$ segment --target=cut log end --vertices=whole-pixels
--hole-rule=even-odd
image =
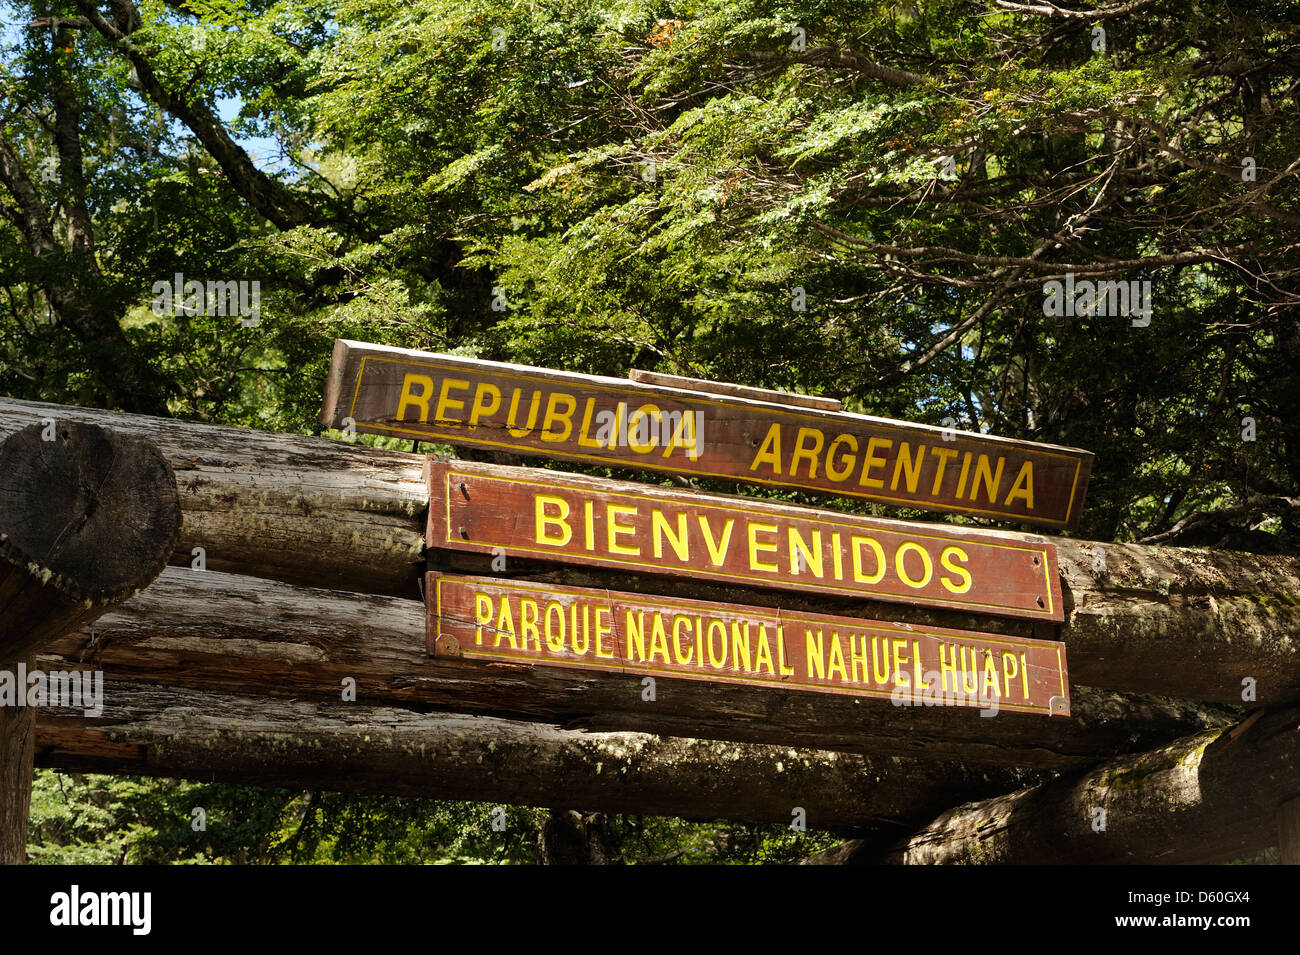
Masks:
[[[43,640],[66,631],[80,619],[103,612],[149,584],[160,573],[180,536],[182,517],[172,466],[156,448],[139,438],[74,421],[55,421],[24,428],[0,444],[0,659],[11,659],[28,651]]]

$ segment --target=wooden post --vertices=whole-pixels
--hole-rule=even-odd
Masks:
[[[181,520],[178,491],[170,464],[157,449],[141,440],[90,425],[51,418],[13,434],[0,445],[0,676],[12,691],[0,704],[0,864],[19,864],[24,862],[36,716],[26,698],[31,679],[39,679],[34,656],[46,642],[93,620],[147,586],[162,570],[180,534]]]
[[[1277,815],[1278,843],[1282,865],[1300,865],[1300,796],[1283,804],[1279,809]]]

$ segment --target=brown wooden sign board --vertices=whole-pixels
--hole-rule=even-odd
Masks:
[[[811,592],[956,609],[972,613],[1055,621],[1064,620],[1055,545],[1041,537],[933,524],[910,523],[805,508],[734,496],[705,494],[544,470],[428,458],[429,500],[428,547],[497,554],[666,576],[714,580],[742,586]]]
[[[431,572],[426,577],[429,652],[440,657],[609,671],[633,675],[724,682],[885,699],[904,706],[966,706],[986,711],[1070,715],[1065,644],[933,627],[490,578],[452,576]]]
[[[649,384],[338,340],[335,349],[321,419],[326,426],[442,443],[513,451],[559,459],[805,490],[896,505],[1059,527],[1077,526],[1093,459],[1087,451],[858,415]]]

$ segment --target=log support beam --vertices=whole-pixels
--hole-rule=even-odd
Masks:
[[[88,424],[50,418],[9,435],[0,446],[0,864],[20,864],[25,858],[36,715],[27,698],[30,679],[40,679],[33,657],[50,640],[77,627],[87,625],[146,586],[160,573],[180,534],[181,516],[174,476],[165,457],[145,441]]]

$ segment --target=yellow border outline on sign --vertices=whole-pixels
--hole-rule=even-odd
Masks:
[[[631,664],[620,656],[618,668],[593,661],[579,661],[461,648],[459,652],[462,657],[508,662],[522,662],[540,665],[618,673],[645,673],[671,678],[730,683],[734,685],[756,684],[778,689],[795,689],[877,699],[892,699],[892,691],[853,688],[844,685],[824,684],[758,676],[729,675],[721,676]],[[956,641],[1029,650],[1043,645],[1045,641],[1016,640],[977,634],[967,636],[908,625],[902,632]],[[442,636],[442,585],[446,583],[473,589],[479,582],[438,576],[436,591],[436,637]],[[664,604],[640,599],[632,594],[613,597],[610,591],[594,590],[613,602],[654,610],[663,608]],[[499,582],[488,580],[485,584],[499,589],[554,594],[553,588],[504,580]],[[778,607],[774,617],[763,608],[746,608],[755,611],[749,618],[757,622],[768,621],[778,628],[786,622],[799,623],[801,615],[783,618]],[[997,707],[1014,712],[1051,714],[1050,707],[1039,707],[1023,704],[1002,703],[999,699]],[[864,620],[861,631],[895,635],[880,624]],[[934,704],[928,708],[983,709],[988,707],[964,704]],[[1060,661],[1061,648],[1058,644],[1056,648],[1058,665],[1056,669],[1064,695],[1064,672]],[[690,604],[702,603],[688,598],[660,598]],[[802,615],[806,622],[818,615]],[[1034,669],[1044,669],[1039,663]]]
[[[771,577],[755,577],[715,570],[685,567],[721,580],[749,581],[770,586],[780,583],[788,583],[856,597],[870,596],[884,601],[932,603],[920,595],[896,595],[824,584],[819,580],[803,582]],[[445,473],[447,484],[443,489],[445,510],[445,542],[452,543],[460,540],[490,548],[498,545],[476,539],[452,537],[450,509],[452,474],[476,480],[489,480],[525,486],[546,488],[551,486],[544,482],[460,472],[450,465]],[[1030,556],[1037,552],[1042,558],[1042,575],[1048,605],[1045,611],[1029,610],[1035,615],[1025,619],[1052,618],[1054,603],[1048,568],[1047,551],[1033,546],[977,541],[978,545],[1012,550]],[[960,607],[947,609],[980,608],[1026,612],[1020,607],[943,597],[937,598]],[[595,559],[617,566],[631,566],[653,570],[664,565],[634,560],[621,560],[599,557]],[[662,499],[628,492],[600,490],[600,494],[653,503],[664,503]],[[529,554],[544,555],[559,560],[565,556],[564,552],[526,547],[515,547],[511,549]],[[919,539],[952,542],[954,538],[923,534],[909,535]],[[703,503],[692,507],[725,510],[722,505]],[[820,522],[826,527],[851,528],[855,525]],[[885,529],[886,533],[902,535],[906,532]],[[792,520],[810,521],[810,518],[790,518],[786,515],[779,515]],[[969,542],[957,539],[964,544]]]
[[[797,484],[754,477],[731,475],[696,469],[685,472],[695,475],[783,488],[795,487],[831,495],[842,493],[846,496],[964,514],[973,514],[1013,521],[1018,519],[1067,529],[1076,504],[1076,495],[1082,462],[1069,455],[1054,452],[1017,448],[1022,454],[1074,460],[1075,468],[1067,510],[1063,519],[1057,520],[1003,511],[995,511],[935,503],[922,500],[855,493],[806,484]],[[451,434],[435,431],[421,431],[365,422],[365,427],[374,429],[379,433],[408,435],[426,441],[443,440],[453,444],[464,443],[520,451],[521,445],[466,436],[463,431]],[[522,445],[543,457],[580,460],[603,465],[627,466],[636,459],[611,456],[601,457],[564,451],[554,451]],[[362,355],[350,415],[356,422],[355,411],[366,363],[370,361],[412,365],[438,371],[446,366],[414,360]],[[673,400],[684,404],[691,402],[723,408],[735,408],[736,404],[705,398],[671,396]],[[554,388],[554,382],[537,376],[531,378],[513,373],[492,371],[497,376],[524,382],[543,382]],[[780,409],[781,414],[826,423],[825,417]],[[583,383],[581,387],[617,395],[626,393],[609,386]],[[648,469],[667,470],[652,462],[639,465]]]

